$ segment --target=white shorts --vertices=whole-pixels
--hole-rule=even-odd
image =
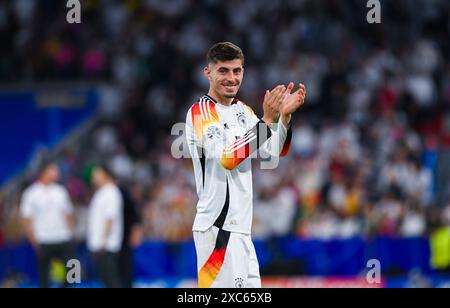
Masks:
[[[194,231],[193,234],[197,256],[198,284],[199,288],[207,288],[211,287],[216,288],[261,288],[261,281],[259,271],[259,266],[255,250],[250,235],[234,233],[220,229],[215,226],[213,226],[204,232]]]

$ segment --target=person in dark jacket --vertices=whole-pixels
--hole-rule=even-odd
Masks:
[[[122,245],[119,256],[120,268],[120,279],[123,288],[131,288],[133,285],[134,274],[133,249],[140,245],[142,238],[141,218],[137,208],[137,204],[127,189],[122,184],[119,188],[123,199],[123,209],[124,229]]]

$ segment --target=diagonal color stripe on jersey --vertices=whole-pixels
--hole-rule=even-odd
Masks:
[[[224,151],[224,152],[228,152],[233,151],[234,148],[245,142],[254,136],[255,136],[255,133],[252,131],[254,130],[250,130],[246,132],[243,137],[240,138],[230,145],[225,148]]]
[[[257,137],[256,135],[252,135],[250,136],[242,142],[241,142],[238,144],[237,145],[233,144],[234,147],[229,149],[226,149],[224,152],[224,154],[230,154],[236,151],[237,151],[242,148],[246,145],[250,143],[252,141],[256,139]]]
[[[259,121],[251,130],[255,137],[250,140],[241,146],[231,152],[226,153],[224,152],[220,160],[220,162],[225,169],[231,170],[233,169],[252,154],[256,150],[268,139],[270,138],[272,133],[270,129],[263,121]]]
[[[206,262],[200,270],[198,276],[198,284],[199,288],[210,288],[217,277],[221,269],[224,262],[226,251],[230,236],[230,232],[222,229],[219,229],[215,247],[212,253]]]
[[[248,143],[248,140],[257,136],[251,131],[245,135],[244,137],[237,140],[232,144],[226,148],[225,148],[224,152],[230,152],[232,151],[239,146],[243,144]]]

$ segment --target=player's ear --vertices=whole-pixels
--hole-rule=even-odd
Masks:
[[[204,71],[204,76],[209,80],[211,81],[211,75],[210,77],[211,72],[210,68],[207,66],[206,68],[205,66],[203,73]]]

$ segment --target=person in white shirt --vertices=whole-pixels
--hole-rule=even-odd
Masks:
[[[54,162],[45,162],[39,173],[37,181],[27,188],[24,192],[21,200],[20,211],[24,221],[24,226],[26,234],[38,257],[38,266],[40,286],[44,288],[49,287],[50,280],[49,277],[51,262],[55,258],[60,260],[66,265],[68,260],[74,255],[73,251],[72,240],[74,229],[73,207],[68,193],[65,187],[57,183],[59,176],[59,168]]]
[[[119,189],[116,185],[114,176],[106,166],[96,166],[93,170],[92,181],[97,190],[92,198],[88,213],[87,242],[88,248],[91,253],[94,263],[96,271],[102,283],[109,288],[117,288],[121,286],[119,272],[119,250],[120,252],[123,236],[123,199]]]

